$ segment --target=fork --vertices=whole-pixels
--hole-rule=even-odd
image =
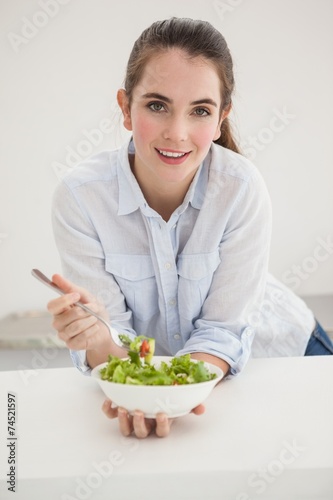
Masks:
[[[129,351],[129,345],[121,341],[119,337],[117,332],[113,329],[109,323],[102,318],[102,317],[80,301],[77,301],[74,305],[79,307],[90,314],[95,317],[105,325],[108,329],[114,342],[119,346]],[[66,293],[61,289],[53,282],[43,274],[40,270],[36,269],[32,269],[31,272],[34,277],[47,286],[61,295],[63,295]]]

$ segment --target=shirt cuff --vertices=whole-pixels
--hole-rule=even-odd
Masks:
[[[190,353],[199,352],[210,354],[227,362],[230,367],[228,374],[224,374],[223,378],[228,379],[233,377],[241,372],[245,366],[250,356],[252,344],[255,332],[251,327],[246,326],[238,339],[231,336],[227,337],[223,343],[211,340],[207,337],[195,335],[187,341],[183,348],[176,353],[176,356]]]
[[[91,369],[87,362],[86,351],[87,350],[80,350],[78,351],[70,350],[70,353],[72,361],[74,365],[79,371],[85,375],[90,375],[91,373]]]
[[[80,350],[76,351],[74,350],[70,350],[71,359],[74,365],[79,371],[85,375],[90,375],[92,370],[87,361],[86,350]],[[119,332],[114,328],[109,325],[109,331],[112,338],[116,345],[123,347],[123,344],[119,338]],[[126,333],[131,339],[135,339],[135,335]]]

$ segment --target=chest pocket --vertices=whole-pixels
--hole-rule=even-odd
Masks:
[[[158,312],[158,294],[155,274],[152,261],[150,255],[134,255],[114,254],[106,256],[106,271],[112,274],[117,282],[125,298],[128,307],[139,320],[146,321]]]
[[[179,255],[177,265],[179,280],[178,298],[179,306],[179,314],[187,319],[189,319],[193,322],[199,317],[204,302],[209,292],[214,272],[220,263],[218,248],[215,252],[197,255],[196,254],[188,255]]]

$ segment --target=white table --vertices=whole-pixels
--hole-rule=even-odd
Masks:
[[[264,359],[250,360],[242,374],[217,386],[206,402],[206,413],[202,416],[189,415],[176,420],[169,437],[162,439],[151,436],[144,440],[123,437],[119,434],[116,421],[107,419],[100,409],[104,398],[96,382],[71,368],[2,372],[0,378],[0,498],[20,500],[67,500],[80,499],[121,500],[166,499],[181,500],[193,499],[208,500],[333,500],[333,357],[321,357]],[[8,491],[5,477],[9,469],[7,439],[7,392],[15,392],[17,399],[17,440],[15,444],[15,457],[17,462],[16,495]]]

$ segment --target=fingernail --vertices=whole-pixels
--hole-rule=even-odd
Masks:
[[[72,293],[71,296],[72,300],[77,301],[80,299],[80,294],[76,292]]]

